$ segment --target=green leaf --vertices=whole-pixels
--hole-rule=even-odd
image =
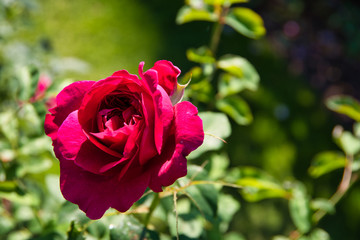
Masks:
[[[306,233],[310,230],[311,226],[311,213],[310,208],[309,197],[307,194],[305,186],[302,183],[298,182],[296,183],[295,183],[292,189],[292,196],[289,202],[290,215],[295,225],[301,233]]]
[[[60,190],[60,185],[59,180],[60,182],[60,176],[52,174],[48,174],[50,175],[46,175],[45,180],[46,186],[50,196],[57,200],[60,203],[65,201],[65,200]]]
[[[354,159],[354,160],[351,166],[352,167],[352,171],[354,171],[354,172],[359,170],[360,168],[360,159],[358,158]]]
[[[210,159],[210,163],[209,178],[212,179],[216,180],[223,177],[227,174],[227,169],[230,163],[228,156],[225,154],[213,154]]]
[[[233,168],[228,174],[225,179],[226,182],[234,183],[244,188],[240,189],[240,191],[245,200],[252,202],[259,201],[264,199],[273,198],[287,198],[289,194],[275,179],[266,173],[258,169],[251,167],[242,167],[238,168]]]
[[[228,54],[223,56],[222,56],[217,63],[217,67],[233,75],[243,81],[246,87],[247,88],[251,90],[256,90],[260,79],[258,74],[256,70],[252,64],[246,59],[242,57],[235,55]]]
[[[311,233],[309,237],[310,240],[330,240],[330,237],[328,233],[322,229],[318,228],[314,229]]]
[[[193,21],[205,21],[214,22],[218,21],[218,16],[214,13],[209,11],[204,8],[202,9],[198,9],[187,6],[183,6],[179,11],[177,15],[176,22],[178,24],[182,24]]]
[[[327,152],[322,152],[316,155],[312,162],[310,167],[309,169],[309,173],[312,177],[316,178],[337,169],[342,168],[346,165],[346,160],[345,156],[341,153],[333,151],[325,151]]]
[[[286,236],[281,236],[279,235],[274,237],[273,236],[272,240],[292,240],[290,238]]]
[[[185,190],[193,204],[195,208],[199,210],[201,214],[203,214],[210,222],[217,213],[218,199],[219,190],[215,188],[215,186],[211,184],[200,184],[198,185],[193,185],[185,189]],[[187,182],[200,180],[209,180],[208,176],[209,176],[208,172],[204,168],[194,165],[188,165],[188,174],[185,180]],[[180,181],[181,185],[185,185],[186,183]]]
[[[67,234],[67,240],[85,240],[85,238],[82,231],[78,230],[75,226],[75,224],[73,220],[70,225],[70,229]]]
[[[192,98],[205,103],[208,103],[214,99],[214,95],[213,88],[209,81],[205,78],[202,78],[202,80],[196,83],[193,83],[188,86],[190,87],[186,89],[186,95]]]
[[[213,217],[214,217],[215,212],[214,212],[212,207],[205,196],[204,195],[205,191],[201,191],[200,188],[204,186],[199,186],[193,185],[186,188],[186,191],[192,202],[193,205],[194,203],[194,207],[198,209],[201,214],[208,219],[210,219]],[[215,192],[216,194],[216,190],[212,192]],[[208,185],[206,186],[210,186],[212,185]]]
[[[42,125],[41,120],[36,110],[32,104],[24,104],[19,112],[19,126],[20,126],[22,130],[29,134],[39,133],[42,128],[41,123]]]
[[[344,114],[358,122],[360,121],[360,103],[355,99],[349,96],[346,96],[339,95],[328,98],[326,102],[327,107],[333,111],[338,112],[336,113]]]
[[[321,210],[331,214],[334,214],[335,212],[335,207],[333,203],[328,199],[320,198],[316,198],[318,199],[313,199],[310,204],[311,208],[316,211],[319,210]]]
[[[232,27],[233,28],[238,32],[241,34],[250,38],[256,39],[261,37],[265,35],[266,31],[262,18],[257,13],[252,10],[248,8],[241,7],[237,7],[232,9],[231,9],[229,13],[225,18],[225,23]]]
[[[207,4],[213,5],[217,5],[230,6],[232,4],[241,3],[245,3],[249,1],[247,0],[205,0],[203,1]]]
[[[184,237],[179,239],[199,239],[199,238],[204,230],[203,220],[201,216],[202,215],[196,214],[198,215],[184,214],[180,214],[178,220],[178,225],[179,235],[183,236]],[[176,230],[176,219],[174,214],[170,213],[168,213],[168,219],[170,232],[172,236],[176,236],[177,235]]]
[[[19,83],[21,87],[20,89],[21,89],[19,96],[20,99],[23,100],[28,100],[30,97],[32,93],[31,90],[31,76],[30,71],[28,67],[20,67],[16,72],[17,76],[19,79]]]
[[[241,178],[243,179],[239,179],[236,183],[244,188],[241,191],[242,195],[247,201],[252,202],[260,201],[261,200],[271,198],[285,198],[288,194],[281,186],[273,182],[267,180],[252,178]]]
[[[360,138],[360,122],[355,122],[353,126],[353,132],[355,136],[355,137]]]
[[[360,139],[356,138],[351,132],[345,131],[344,131],[340,137],[339,140],[341,146],[345,153],[352,155],[353,155],[359,152],[360,150]]]
[[[107,220],[110,224],[109,228],[110,230],[110,240],[117,240],[119,239],[124,240],[141,239],[142,234],[144,237],[143,239],[154,240],[158,240],[159,238],[158,234],[150,230],[144,228],[144,227],[137,219],[130,215],[119,215],[109,218],[108,216]]]
[[[220,229],[222,233],[226,232],[232,219],[235,214],[240,208],[240,203],[230,195],[226,194],[220,194],[218,204],[218,216],[220,219]]]
[[[250,109],[248,105],[243,99],[238,96],[233,95],[235,96],[229,96],[225,98],[216,101],[216,107],[223,112],[229,115],[237,124],[242,125],[247,125],[251,123],[253,119],[253,117]]]
[[[203,122],[203,126],[204,132],[224,139],[231,135],[231,126],[229,121],[226,115],[222,113],[208,112],[200,112],[199,115]],[[205,134],[205,136],[203,144],[189,155],[188,158],[189,159],[195,158],[199,156],[203,153],[208,151],[215,150],[219,149],[224,143],[220,140],[212,136]]]
[[[221,75],[220,76],[218,86],[220,95],[224,97],[230,95],[238,93],[244,89],[248,89],[253,91],[257,90],[259,83],[260,78],[256,70],[250,62],[244,58],[234,55],[226,55],[221,57],[217,63],[217,67],[227,72]]]
[[[12,181],[0,181],[0,192],[12,192],[16,190],[17,189],[17,185],[16,182]]]
[[[0,122],[1,122],[0,126],[0,130],[13,146],[14,145],[16,144],[19,136],[18,132],[19,124],[17,117],[16,119],[16,114],[15,110],[11,109],[7,109],[2,112],[0,112]]]
[[[213,63],[215,62],[215,58],[214,58],[212,53],[210,49],[209,49],[205,46],[203,46],[197,49],[192,48],[187,50],[186,53],[188,60],[199,63]]]
[[[230,74],[225,73],[220,75],[219,80],[218,86],[219,90],[219,94],[223,97],[224,97],[238,93],[245,89],[248,89],[254,91],[256,90],[258,86],[258,82],[253,82],[252,80],[254,79],[246,78],[240,78]]]
[[[10,201],[20,204],[24,205],[35,206],[39,205],[40,198],[39,200],[36,195],[29,193],[28,193],[21,195],[15,192],[0,192],[0,198],[4,198]]]
[[[246,239],[242,234],[235,232],[230,232],[225,235],[224,236],[224,240],[246,240]]]

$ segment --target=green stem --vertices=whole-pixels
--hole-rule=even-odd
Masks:
[[[345,194],[351,185],[352,181],[352,168],[353,156],[348,154],[347,159],[347,163],[344,169],[343,176],[341,181],[337,190],[329,200],[332,205],[336,205],[341,199]],[[323,210],[318,210],[318,211],[314,213],[313,218],[314,223],[316,224],[325,216],[327,212]]]
[[[226,7],[222,8],[220,13],[219,16],[219,21],[215,23],[214,29],[210,43],[210,49],[215,57],[216,54],[216,50],[217,51],[221,35],[225,22],[225,17],[227,14],[229,10],[229,7]]]

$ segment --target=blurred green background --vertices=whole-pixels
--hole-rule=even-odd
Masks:
[[[314,180],[307,175],[310,162],[317,153],[326,150],[338,149],[332,140],[331,133],[334,126],[339,123],[349,130],[352,123],[349,119],[332,113],[325,108],[324,101],[327,97],[336,94],[348,94],[359,99],[360,53],[360,4],[356,1],[324,0],[311,1],[299,0],[253,0],[244,5],[253,9],[262,16],[267,30],[266,36],[259,40],[247,39],[237,34],[230,28],[225,27],[219,47],[219,55],[231,53],[243,56],[253,64],[259,73],[261,79],[259,91],[243,93],[251,108],[255,119],[250,126],[238,126],[232,122],[232,134],[224,147],[228,153],[232,166],[255,166],[263,169],[281,181],[298,179],[304,182],[312,196],[328,198],[335,192],[342,175],[341,170]],[[12,15],[13,34],[0,43],[3,55],[10,54],[13,62],[25,61],[51,72],[55,80],[68,78],[72,81],[85,79],[96,80],[104,78],[116,70],[125,69],[136,75],[139,61],[145,61],[145,69],[149,68],[159,59],[169,59],[185,73],[194,65],[186,59],[185,51],[189,48],[208,44],[213,27],[211,23],[199,22],[176,25],[175,20],[177,12],[183,4],[183,0],[107,0],[103,1],[91,0],[24,1],[3,0],[3,4],[17,4],[12,13],[0,12]],[[275,235],[291,231],[292,225],[285,200],[279,199],[264,200],[256,203],[245,202],[235,190],[225,190],[237,197],[242,204],[229,229],[242,233],[249,240],[269,239]],[[360,189],[357,182],[338,205],[335,214],[326,216],[319,226],[327,231],[333,239],[360,239]],[[39,56],[40,64],[30,57],[24,58],[26,54]],[[6,57],[3,57],[0,69],[4,75]],[[6,26],[2,23],[0,30],[2,34],[7,32]],[[56,163],[52,165],[52,173],[58,172]],[[29,46],[26,50],[20,46]]]

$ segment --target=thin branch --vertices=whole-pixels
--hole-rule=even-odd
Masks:
[[[178,225],[178,219],[177,204],[177,194],[178,193],[174,192],[173,193],[174,208],[176,220],[176,234],[177,240],[179,240],[179,236]]]
[[[228,143],[223,139],[213,134],[206,132],[204,132],[204,134],[215,138],[225,143],[226,144]]]
[[[352,177],[352,169],[353,155],[347,155],[347,163],[344,169],[342,179],[337,190],[329,200],[332,205],[336,205],[338,203],[348,190],[351,185],[357,177],[357,176]],[[323,210],[319,210],[313,214],[313,220],[315,224],[319,222],[326,214],[327,212]]]

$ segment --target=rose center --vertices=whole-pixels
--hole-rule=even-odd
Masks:
[[[97,123],[99,131],[103,131],[108,128],[110,131],[114,131],[125,126],[134,125],[142,116],[138,109],[140,104],[138,100],[134,97],[124,96],[121,93],[116,95],[111,95],[106,97],[100,107],[102,109],[98,113],[98,119]]]

